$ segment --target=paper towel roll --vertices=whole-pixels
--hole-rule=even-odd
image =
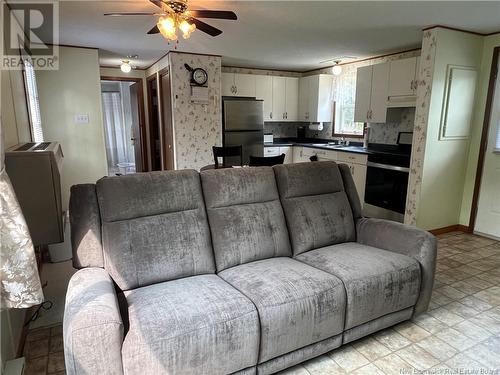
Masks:
[[[309,125],[309,129],[311,130],[315,130],[322,131],[323,129],[323,124],[321,123],[312,123]]]

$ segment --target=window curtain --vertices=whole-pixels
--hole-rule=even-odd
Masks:
[[[27,225],[5,169],[4,158],[4,146],[2,134],[0,134],[0,285],[0,308],[25,308],[43,303],[43,293],[39,277],[34,249]]]
[[[127,163],[132,162],[130,155],[133,155],[132,146],[130,140],[130,134],[128,134],[124,118],[121,96],[120,92],[102,92],[103,113],[104,121],[105,136],[108,170],[117,170],[117,163]]]

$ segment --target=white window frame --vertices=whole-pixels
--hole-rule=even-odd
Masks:
[[[35,70],[29,58],[23,58],[23,74],[25,86],[25,92],[30,122],[31,137],[33,142],[44,142],[44,136],[41,121],[41,117],[39,99],[36,79]]]

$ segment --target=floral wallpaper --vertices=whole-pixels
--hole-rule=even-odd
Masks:
[[[212,145],[220,146],[222,141],[221,130],[221,104],[220,100],[221,70],[221,58],[217,56],[200,55],[170,52],[169,57],[169,65],[171,73],[171,81],[173,104],[174,138],[176,162],[176,169],[198,169],[213,162]],[[209,100],[207,104],[191,102],[190,74],[184,66],[185,62],[194,68],[200,67],[206,70],[208,74],[208,80]]]
[[[419,77],[418,81],[416,109],[411,161],[407,197],[406,209],[404,223],[412,225],[416,225],[417,209],[419,202],[424,158],[427,132],[427,120],[428,122],[432,82],[436,51],[436,29],[424,31],[421,56]]]

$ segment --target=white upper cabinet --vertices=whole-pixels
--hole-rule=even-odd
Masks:
[[[317,75],[300,78],[299,87],[299,94],[298,117],[299,121],[314,122],[331,122],[333,117],[333,102],[332,95],[333,75],[320,74],[322,75]]]
[[[299,86],[299,79],[292,77],[286,77],[286,84],[285,107],[285,121],[298,121],[298,108]]]
[[[235,74],[235,78],[236,96],[249,97],[256,97],[256,75],[246,74]]]
[[[390,66],[388,98],[389,102],[393,101],[397,102],[400,101],[409,100],[416,95],[418,74],[419,72],[419,67],[420,57],[413,57],[413,58],[391,61]]]
[[[272,115],[271,121],[297,121],[298,105],[298,78],[290,77],[284,77],[272,76]]]
[[[389,77],[389,64],[385,63],[381,64],[373,65],[373,69],[371,89],[371,99],[370,110],[371,108],[369,122],[376,123],[386,123],[387,109],[386,98],[388,89]]]
[[[372,66],[357,68],[356,85],[355,105],[354,122],[367,122],[369,115],[371,100],[371,88],[372,74],[373,70]]]
[[[234,77],[234,73],[222,73],[221,80],[221,95],[224,96],[233,96],[235,95],[235,91],[234,86],[235,88]]]
[[[272,76],[272,112],[271,121],[285,121],[286,103],[286,77],[282,77]]]
[[[263,100],[263,110],[264,114],[263,115],[264,121],[272,121],[272,115],[273,107],[272,109],[273,97],[272,95],[273,93],[272,76],[257,75],[255,76],[256,82],[256,91],[255,95],[257,99]]]
[[[389,63],[375,65],[358,68],[357,73],[356,88],[355,109],[354,120],[357,122],[382,123],[386,122],[387,106],[386,102],[389,78]]]
[[[222,73],[221,84],[221,88],[222,96],[229,96],[252,97],[256,97],[256,75],[247,74]]]

